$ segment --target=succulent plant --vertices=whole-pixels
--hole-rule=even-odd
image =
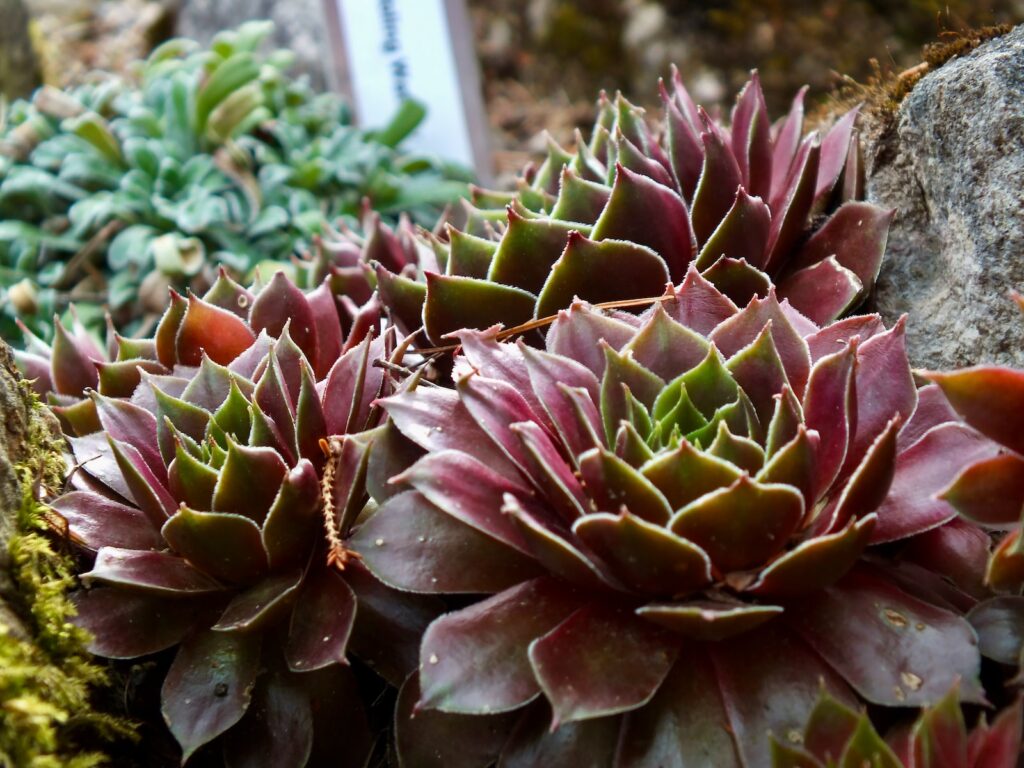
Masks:
[[[15,358],[23,374],[59,417],[66,434],[82,436],[101,428],[94,401],[87,395],[90,389],[109,397],[131,397],[144,374],[170,375],[178,365],[195,366],[200,360],[193,348],[203,350],[217,363],[230,360],[253,333],[278,338],[291,318],[291,335],[303,348],[316,376],[324,377],[339,356],[361,342],[369,332],[380,329],[380,305],[363,271],[353,275],[336,266],[326,266],[314,286],[312,269],[303,273],[309,290],[300,290],[279,270],[264,286],[256,282],[250,291],[233,280],[224,269],[202,298],[170,291],[170,305],[150,338],[127,338],[117,333],[108,317],[106,343],[102,345],[78,319],[74,306],[70,307],[71,322],[68,327],[56,317],[53,343],[47,343],[22,324],[27,349],[15,351]]]
[[[964,518],[992,529],[1009,531],[1002,538],[989,563],[986,578],[989,585],[998,591],[1018,593],[1024,586],[1024,543],[1021,536],[1021,524],[1024,511],[1024,423],[1021,415],[1024,408],[1024,371],[1003,366],[982,365],[948,372],[924,372],[924,376],[939,386],[959,416],[973,428],[997,442],[1002,448],[998,455],[984,458],[964,468],[941,493],[941,498],[953,506]],[[1016,298],[1024,309],[1024,299]]]
[[[665,115],[661,138],[657,140],[639,110],[619,94],[613,102],[603,95],[589,144],[578,135],[575,152],[570,153],[551,141],[545,162],[526,171],[515,194],[476,191],[464,229],[450,228],[446,242],[434,241],[443,273],[426,270],[425,288],[406,278],[380,273],[382,296],[400,295],[407,325],[417,319],[420,304],[427,335],[437,344],[443,335],[464,327],[481,328],[500,322],[508,327],[553,314],[578,297],[595,303],[658,296],[666,283],[679,284],[691,264],[741,306],[754,295],[764,297],[773,281],[780,297],[820,324],[849,312],[868,295],[879,270],[892,213],[862,201],[862,174],[854,125],[856,109],[842,116],[823,138],[803,132],[803,90],[797,96],[786,119],[771,127],[756,72],[738,97],[727,128],[696,107],[675,71],[670,86],[662,86]]]
[[[936,386],[917,390],[905,355],[903,321],[886,331],[877,316],[854,317],[820,328],[770,291],[740,309],[691,265],[685,279],[643,316],[603,313],[577,301],[557,315],[543,350],[496,340],[497,328],[455,333],[463,353],[455,361],[456,390],[414,387],[379,401],[400,433],[426,453],[392,478],[379,506],[352,536],[366,566],[386,584],[411,592],[492,596],[456,608],[430,625],[421,645],[419,671],[400,696],[397,740],[406,765],[442,765],[431,754],[473,754],[458,765],[485,765],[500,752],[501,766],[563,765],[654,766],[767,766],[767,733],[801,729],[823,682],[839,699],[896,707],[935,703],[958,678],[963,701],[982,701],[976,640],[962,613],[976,602],[966,585],[971,561],[950,543],[986,538],[971,525],[962,530],[951,507],[931,496],[959,467],[996,451],[990,441],[953,419]],[[932,537],[897,567],[883,554],[902,545],[910,553],[921,537]],[[941,552],[938,575],[924,564]]]
[[[1022,747],[1022,707],[1020,699],[999,714],[990,725],[982,718],[977,726],[968,733],[959,704],[957,691],[953,689],[937,704],[924,710],[910,726],[897,727],[883,740],[865,713],[856,711],[833,697],[823,694],[812,712],[804,732],[793,732],[790,740],[776,739],[772,744],[772,768],[825,768],[829,766],[870,766],[874,768],[922,768],[939,764],[950,768],[1016,768]]]
[[[434,159],[403,153],[395,148],[423,118],[422,106],[406,102],[389,125],[371,132],[353,127],[346,105],[332,94],[315,94],[303,80],[293,81],[284,74],[291,57],[284,51],[262,56],[258,49],[270,29],[266,22],[252,22],[218,36],[209,50],[199,50],[187,40],[173,40],[159,47],[138,69],[136,83],[109,79],[65,92],[42,88],[31,102],[14,103],[0,131],[0,280],[4,336],[14,338],[11,319],[18,315],[43,337],[54,311],[63,312],[68,302],[103,304],[108,302],[121,329],[133,330],[140,315],[160,316],[167,285],[203,291],[212,281],[218,264],[228,267],[236,278],[246,278],[255,265],[305,250],[328,219],[358,217],[364,200],[394,220],[404,210],[424,225],[432,225],[444,206],[466,191],[467,172]],[[102,314],[92,310],[83,320],[102,322]]]
[[[376,333],[373,324],[356,325],[345,339],[334,299],[325,284],[307,296],[279,273],[262,290],[251,294],[223,275],[204,299],[174,295],[152,341],[117,339],[118,359],[105,364],[77,358],[81,343],[59,325],[54,347],[52,380],[64,390],[99,386],[75,406],[96,421],[76,417],[70,442],[76,463],[70,479],[72,490],[52,502],[74,542],[95,553],[94,565],[80,577],[91,588],[77,593],[78,623],[93,634],[92,650],[103,657],[134,658],[176,647],[161,693],[162,715],[183,750],[183,760],[216,739],[228,765],[304,766],[325,764],[325,749],[334,751],[333,765],[363,766],[372,742],[363,708],[363,692],[348,667],[352,651],[389,681],[399,683],[414,665],[420,633],[435,613],[431,601],[388,589],[368,573],[345,542],[363,503],[369,449],[383,414],[373,401],[392,392],[390,375],[373,361],[387,357],[397,340],[394,331]]]
[[[998,452],[977,458],[949,477],[936,492],[937,498],[950,505],[966,520],[992,531],[995,541],[992,553],[982,552],[975,556],[988,555],[984,578],[987,587],[1001,594],[978,605],[970,612],[970,620],[978,634],[981,652],[999,663],[1020,668],[1024,663],[1024,597],[1020,597],[1024,582],[1024,544],[1021,525],[1024,513],[1024,424],[1020,421],[1024,400],[1024,371],[1006,366],[980,365],[963,369],[944,372],[921,372],[922,376],[940,388],[957,416],[974,429],[992,439],[999,447]],[[1014,293],[1014,298],[1024,311],[1024,297]],[[1019,672],[1015,683],[1022,682]]]

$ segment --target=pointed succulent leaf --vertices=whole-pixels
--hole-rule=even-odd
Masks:
[[[384,583],[403,590],[431,593],[494,593],[540,574],[541,570],[530,558],[446,514],[430,503],[419,493],[409,491],[391,498],[357,529],[349,541],[349,546],[359,553],[369,569]]]
[[[704,151],[704,159],[700,178],[695,192],[691,209],[692,224],[697,243],[703,247],[733,205],[738,190],[743,182],[742,175],[735,158],[723,142],[722,136],[714,130],[706,130],[701,135]]]
[[[557,532],[531,516],[514,496],[507,495],[502,511],[514,520],[522,532],[528,548],[537,562],[555,574],[572,584],[588,588],[602,589],[616,586],[614,582],[598,563],[571,540],[568,533]]]
[[[773,562],[747,591],[755,595],[776,599],[785,599],[816,591],[832,585],[854,566],[868,545],[876,520],[873,514],[858,520],[851,520],[842,530],[808,539]]]
[[[309,759],[314,739],[314,723],[310,697],[302,684],[278,669],[258,678],[246,716],[227,734],[224,750],[225,768],[246,768],[257,765],[305,765]],[[347,748],[356,748],[347,737]]]
[[[119,443],[108,436],[109,445],[115,459],[120,482],[123,482],[129,491],[128,495],[146,515],[154,526],[162,526],[167,518],[174,513],[177,503],[161,480],[156,477],[136,449],[125,443]]]
[[[835,186],[846,164],[855,122],[859,112],[859,107],[855,107],[842,116],[832,127],[826,135],[821,144],[821,155],[814,195],[816,201],[821,200],[830,194]]]
[[[876,510],[886,497],[890,488],[895,471],[896,449],[896,437],[899,427],[899,417],[895,416],[890,422],[886,429],[869,449],[861,463],[850,477],[839,498],[830,527],[832,530],[845,525],[851,518],[862,518]]]
[[[263,523],[271,505],[288,471],[287,467],[278,452],[270,448],[250,447],[231,441],[228,446],[226,462],[220,471],[218,481],[213,496],[213,510],[249,517],[259,525]]]
[[[814,202],[816,177],[819,169],[820,146],[815,139],[808,139],[798,152],[785,186],[778,200],[770,203],[774,213],[769,235],[768,254],[765,264],[765,271],[772,275],[779,268],[801,236],[807,216]]]
[[[669,274],[664,261],[658,254],[646,247],[621,240],[605,239],[598,241],[588,239],[578,232],[571,232],[562,253],[551,266],[537,299],[536,316],[547,317],[570,305],[575,298],[597,303],[657,296],[669,280]]]
[[[785,369],[777,350],[771,333],[772,325],[770,320],[754,340],[731,356],[726,363],[726,368],[736,382],[751,400],[762,424],[769,424],[775,409],[775,397],[788,382]]]
[[[518,527],[500,511],[504,496],[507,492],[527,499],[532,491],[520,482],[499,475],[468,453],[452,450],[444,450],[426,455],[403,473],[393,478],[393,483],[403,483],[419,492],[430,502],[457,519],[524,553],[529,553]]]
[[[548,352],[570,358],[589,368],[596,376],[601,377],[605,371],[606,358],[601,341],[615,350],[620,350],[635,335],[635,328],[621,320],[595,311],[582,302],[574,302],[568,310],[561,311],[549,330],[546,347]]]
[[[64,520],[73,539],[87,547],[95,550],[105,546],[142,550],[159,549],[161,542],[158,528],[154,527],[147,516],[138,508],[126,505],[98,494],[84,491],[74,491],[62,495],[50,505]]]
[[[663,259],[673,282],[678,282],[684,277],[688,265],[696,253],[696,245],[685,203],[673,190],[647,177],[633,172],[619,165],[616,170],[610,198],[591,234],[593,240],[622,240],[649,247]]]
[[[449,226],[448,230],[449,242],[447,246],[446,275],[455,276],[484,280],[487,276],[491,265],[495,256],[498,245],[488,239],[472,235]]]
[[[540,402],[543,413],[547,415],[558,434],[575,456],[593,447],[593,436],[601,434],[600,418],[593,404],[599,401],[599,382],[590,370],[573,360],[520,345],[528,375],[530,388]],[[574,397],[573,390],[580,396]]]
[[[85,348],[76,341],[59,320],[55,318],[54,331],[54,340],[51,353],[52,381],[58,393],[80,396],[87,390],[96,388],[99,381],[96,363],[103,359],[99,356],[92,357]]]
[[[610,196],[610,190],[604,185],[588,179],[572,168],[566,167],[562,172],[559,193],[551,213],[552,219],[591,225],[596,222],[607,203]]]
[[[336,664],[346,664],[347,645],[356,616],[356,595],[344,579],[332,569],[312,568],[307,572],[298,588],[284,652],[289,668],[295,672],[308,672]]]
[[[912,597],[887,581],[861,571],[852,571],[834,586],[807,598],[808,602],[800,611],[787,613],[791,623],[810,646],[848,681],[866,701],[887,706],[915,706],[937,702],[959,678],[963,702],[982,701],[984,697],[978,678],[980,660],[973,631],[959,616]]]
[[[581,230],[589,231],[588,222],[572,218],[526,218],[519,214],[510,206],[508,210],[508,225],[495,252],[488,271],[484,275],[488,280],[520,288],[533,294],[539,294],[553,266],[562,254],[572,237],[585,237]],[[567,302],[555,308],[560,309],[569,304]]]
[[[679,510],[707,494],[732,484],[741,477],[741,471],[732,464],[698,450],[685,439],[675,451],[660,454],[640,468],[640,473],[654,485],[664,496],[672,510]]]
[[[843,474],[847,474],[860,463],[865,453],[894,416],[899,415],[902,423],[911,417],[917,402],[917,390],[911,373],[906,350],[904,316],[890,330],[872,337],[857,347],[857,368],[855,376],[857,425],[844,465]]]
[[[709,334],[723,322],[738,313],[736,305],[698,273],[695,267],[691,265],[682,283],[668,292],[661,303],[668,315],[685,327],[705,336]]]
[[[804,514],[803,497],[789,486],[759,483],[742,474],[733,484],[702,496],[677,512],[669,523],[670,530],[704,549],[717,568],[727,572],[756,567],[781,550],[789,536],[795,531]]]
[[[1024,418],[1021,414],[1020,404],[1024,401],[1024,371],[994,366],[981,366],[948,373],[927,373],[926,377],[940,386],[953,408],[974,428],[1018,454],[1024,454]]]
[[[194,600],[160,597],[144,593],[131,593],[115,587],[97,587],[74,593],[72,598],[76,613],[73,623],[89,632],[91,638],[87,647],[90,652],[112,659],[129,659],[149,655],[177,645],[203,617]]]
[[[249,706],[259,669],[260,639],[258,635],[204,631],[185,640],[180,647],[164,681],[161,693],[161,711],[165,721],[182,749],[184,761],[198,749],[226,731],[240,720]]]
[[[773,286],[767,274],[748,263],[745,259],[737,259],[721,256],[703,272],[703,276],[727,297],[738,304],[743,304],[755,297],[765,297]]]
[[[774,344],[785,369],[790,385],[798,397],[802,398],[811,367],[807,345],[784,313],[773,292],[764,299],[753,298],[743,310],[728,318],[715,328],[709,338],[726,358],[730,357],[755,340],[769,322],[771,322],[771,333]]]
[[[246,516],[217,512],[197,512],[184,506],[163,525],[162,534],[171,547],[202,571],[226,582],[234,584],[250,584],[258,580],[267,569],[267,558],[261,542],[259,528]]]
[[[817,430],[822,439],[816,458],[816,477],[815,496],[819,498],[830,490],[844,463],[851,442],[856,431],[857,419],[855,386],[856,342],[851,342],[845,348],[823,358],[816,363],[811,371],[803,404],[804,422],[808,428]]]
[[[704,244],[695,262],[696,268],[700,270],[708,269],[719,257],[723,256],[735,259],[744,259],[753,266],[758,268],[763,266],[769,232],[771,215],[768,207],[761,198],[749,195],[741,186],[736,192],[735,198],[730,209]]]
[[[708,342],[699,334],[670,318],[660,302],[653,307],[644,324],[630,341],[623,347],[623,351],[632,353],[633,358],[643,367],[665,380],[670,380],[680,371],[690,370],[704,360],[709,351]]]
[[[521,289],[474,278],[440,275],[428,273],[426,295],[423,313],[423,320],[427,335],[433,341],[439,343],[447,334],[466,328],[485,328],[498,323],[513,327],[533,319],[536,299],[535,295]]]
[[[684,596],[711,584],[711,563],[704,551],[660,526],[650,523],[626,510],[616,515],[604,513],[587,515],[577,520],[573,527],[574,533],[605,562],[620,581],[630,588],[644,593],[672,597]]]
[[[103,430],[111,439],[123,442],[135,450],[144,461],[150,472],[162,483],[166,482],[166,466],[157,444],[157,421],[153,414],[140,407],[121,399],[109,398],[96,394],[93,398]]]
[[[166,597],[200,595],[221,591],[223,586],[179,557],[169,553],[123,549],[106,546],[99,550],[92,569],[82,574],[82,579],[87,583],[98,582]]]
[[[233,597],[217,621],[211,628],[218,631],[233,631],[248,632],[260,630],[277,620],[293,599],[298,588],[302,573],[297,570],[293,572],[269,576],[259,583]]]
[[[970,464],[993,457],[997,449],[993,444],[962,424],[949,423],[934,428],[896,458],[893,481],[888,494],[877,510],[879,519],[873,538],[873,543],[896,540],[933,528],[953,518],[956,512],[950,504],[936,497],[948,486],[949,480]]]
[[[769,199],[775,200],[787,178],[801,139],[804,115],[804,100],[807,90],[806,85],[797,92],[792,102],[790,110],[780,126],[775,137],[772,160],[772,178]]]
[[[652,482],[628,463],[607,450],[594,449],[580,456],[580,470],[589,494],[599,511],[616,512],[624,506],[632,515],[657,525],[665,523],[671,517],[672,509],[668,500]]]
[[[862,300],[866,293],[865,285],[855,273],[841,264],[834,256],[829,256],[818,262],[795,272],[780,281],[778,294],[815,323],[822,325],[829,323],[850,311]]]
[[[216,363],[227,365],[252,345],[257,338],[248,324],[236,315],[190,295],[187,301],[187,307],[175,332],[173,361],[186,365],[199,366],[204,352]],[[168,363],[161,354],[161,362]]]
[[[591,604],[578,610],[551,631],[529,644],[529,658],[541,688],[552,705],[554,725],[590,719],[632,710],[650,701],[674,664],[679,645],[664,631],[620,608],[608,605]]]
[[[306,460],[300,460],[296,467],[292,468],[285,477],[267,515],[261,530],[261,538],[268,557],[268,563],[273,571],[291,566],[302,565],[311,543],[313,534],[320,525],[319,512],[321,500],[321,490],[319,478],[312,464]]]
[[[472,714],[490,714],[516,709],[535,698],[540,692],[527,652],[530,643],[546,634],[563,621],[578,607],[578,602],[564,585],[546,577],[526,582],[474,605],[446,615],[433,622],[424,636],[420,653],[421,687],[420,707],[439,709],[446,712]]]
[[[381,400],[380,405],[388,414],[401,433],[418,446],[428,451],[451,449],[462,450],[468,445],[474,445],[474,456],[492,469],[507,477],[515,476],[517,472],[512,463],[498,446],[494,444],[475,422],[456,392],[438,387],[421,386],[413,390]]]

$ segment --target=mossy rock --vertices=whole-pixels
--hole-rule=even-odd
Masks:
[[[128,733],[125,724],[92,708],[92,697],[106,684],[106,671],[85,651],[86,634],[70,622],[74,609],[66,593],[74,578],[72,556],[61,550],[59,535],[54,535],[54,521],[43,500],[58,492],[64,481],[63,441],[55,420],[16,373],[10,348],[0,340],[0,524],[0,767],[5,768],[86,768],[106,763],[97,746]]]

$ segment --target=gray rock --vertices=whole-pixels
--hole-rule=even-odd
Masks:
[[[1004,36],[988,41],[969,54],[952,60],[920,80],[903,102],[891,123],[869,135],[866,154],[868,199],[886,207],[898,207],[874,300],[878,310],[889,321],[909,312],[908,339],[911,359],[917,367],[940,368],[986,363],[1024,365],[1024,317],[1008,295],[1010,289],[1024,290],[1024,107],[1024,25]]]
[[[244,21],[256,19],[268,19],[275,22],[274,45],[291,50],[296,56],[294,72],[309,75],[312,85],[319,90],[325,89],[328,82],[331,59],[322,0],[288,0],[284,2],[276,0],[179,0],[177,14],[177,33],[197,40],[205,45],[221,30],[235,28]]]

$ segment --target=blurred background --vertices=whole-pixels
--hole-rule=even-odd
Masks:
[[[491,130],[491,143],[498,174],[515,172],[543,143],[542,130],[547,129],[561,142],[570,142],[574,127],[589,128],[598,90],[619,88],[634,102],[648,107],[657,104],[657,81],[674,61],[680,68],[688,86],[700,104],[727,106],[753,66],[760,71],[772,115],[781,113],[800,85],[810,85],[809,103],[822,103],[846,79],[861,82],[885,72],[898,72],[920,61],[920,47],[947,32],[1024,20],[1024,0],[703,0],[468,0]],[[320,0],[0,0],[0,89],[10,97],[26,93],[41,82],[62,85],[80,81],[95,69],[119,72],[168,36],[183,34],[207,41],[220,29],[232,27],[249,18],[273,18],[277,24],[277,43],[297,52],[299,66],[320,87],[328,86],[324,63],[329,61]]]

